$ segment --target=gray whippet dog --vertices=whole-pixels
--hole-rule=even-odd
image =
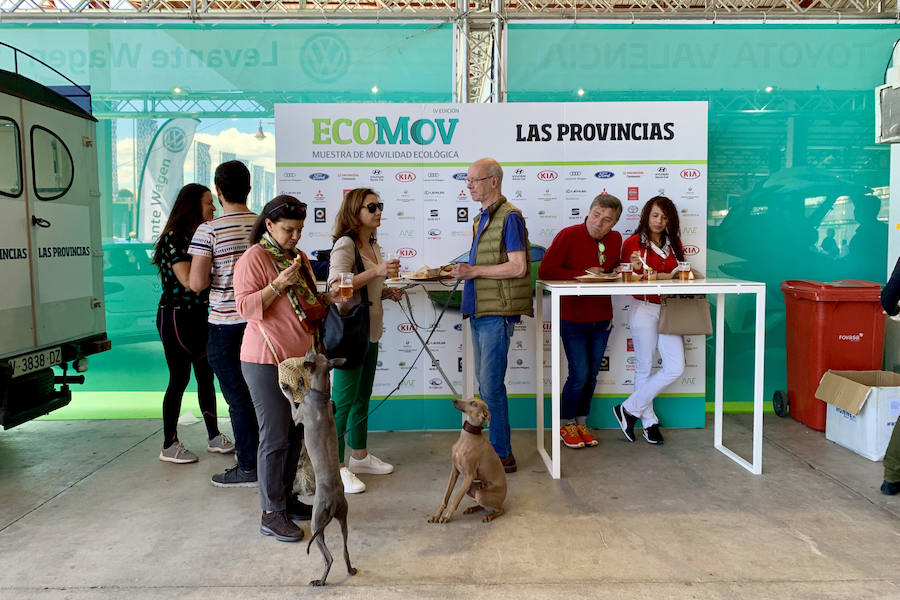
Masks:
[[[325,561],[325,569],[320,579],[310,581],[310,585],[319,586],[324,585],[334,560],[324,541],[324,529],[335,517],[340,522],[343,539],[344,557],[348,574],[355,575],[358,571],[351,566],[347,545],[348,530],[347,521],[348,507],[339,470],[337,436],[330,390],[329,372],[332,367],[344,365],[344,358],[329,359],[311,349],[304,358],[291,358],[279,364],[279,378],[282,391],[290,402],[293,420],[297,424],[303,423],[305,442],[315,475],[316,486],[311,524],[312,533],[307,549],[308,554],[312,543],[316,541]]]

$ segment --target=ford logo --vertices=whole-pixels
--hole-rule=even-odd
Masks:
[[[313,173],[309,175],[309,179],[316,181],[321,181],[325,180],[329,178],[329,175],[325,173],[317,172],[318,173]]]
[[[397,250],[398,256],[402,258],[409,258],[417,256],[417,252],[415,249],[406,247],[408,248],[401,248]]]
[[[595,173],[595,177],[601,179],[608,179],[614,177],[614,173],[610,171],[599,171]]]
[[[542,181],[552,181],[557,179],[558,175],[555,171],[549,170],[540,171],[537,175],[537,178]]]
[[[455,180],[462,181],[466,179],[468,174],[464,172],[461,172],[453,174],[453,179]]]
[[[699,178],[701,173],[698,169],[683,169],[680,174],[682,178],[687,179],[695,179]]]
[[[401,171],[403,172],[398,172],[395,176],[396,180],[402,182],[408,182],[413,181],[416,177],[413,172],[405,171]]]

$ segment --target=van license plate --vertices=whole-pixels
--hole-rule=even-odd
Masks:
[[[12,376],[13,378],[25,375],[32,372],[37,371],[57,365],[62,362],[61,349],[60,347],[50,348],[37,352],[8,359],[13,371]]]

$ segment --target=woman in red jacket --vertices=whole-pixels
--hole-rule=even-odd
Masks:
[[[684,368],[683,336],[658,333],[660,297],[656,295],[637,295],[629,311],[629,324],[635,355],[635,376],[634,393],[623,403],[612,409],[628,441],[635,442],[634,425],[641,418],[644,438],[651,444],[663,444],[663,437],[659,430],[658,419],[653,409],[653,399],[666,387],[680,378]],[[637,231],[622,244],[622,259],[631,261],[635,275],[646,278],[671,279],[675,274],[679,262],[685,259],[680,237],[679,217],[674,203],[666,196],[656,196],[647,201],[643,209]],[[661,368],[651,375],[656,349],[661,357]]]
[[[561,302],[560,335],[568,361],[568,375],[562,390],[560,434],[566,446],[576,448],[599,445],[597,441],[589,431],[586,424],[599,372],[612,326],[612,306],[608,296],[586,296],[582,297],[562,297]],[[611,272],[618,265],[622,240],[620,233],[612,230],[621,215],[622,207],[620,200],[614,196],[604,193],[594,198],[584,223],[565,228],[557,234],[541,262],[539,273],[540,279],[553,280],[572,279],[590,269],[596,271]]]

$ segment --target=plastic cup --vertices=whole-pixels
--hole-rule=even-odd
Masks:
[[[340,273],[339,278],[339,293],[342,298],[349,299],[353,294],[353,273]]]
[[[630,282],[634,281],[633,272],[633,265],[629,262],[624,263],[620,263],[619,268],[623,283],[624,282]]]
[[[691,269],[690,263],[686,261],[680,261],[677,268],[679,280],[683,282],[689,281],[690,277]]]

